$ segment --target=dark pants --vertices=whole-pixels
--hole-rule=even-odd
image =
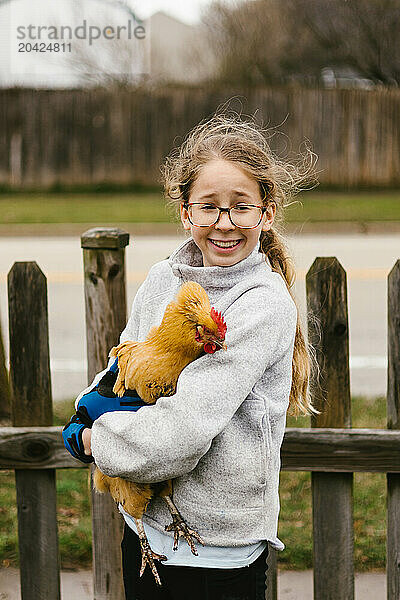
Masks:
[[[266,559],[268,555],[268,546],[258,558],[250,566],[232,569],[219,569],[181,566],[169,566],[156,560],[156,566],[162,582],[162,587],[156,585],[151,569],[147,565],[143,577],[139,577],[141,562],[141,555],[139,541],[137,536],[125,523],[124,536],[121,544],[122,554],[123,574],[126,600],[264,600],[266,588],[265,578],[266,568]]]

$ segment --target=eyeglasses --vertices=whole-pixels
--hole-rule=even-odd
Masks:
[[[251,229],[257,227],[261,222],[267,207],[243,203],[239,203],[229,208],[222,208],[210,203],[192,203],[186,202],[181,205],[187,210],[188,214],[189,222],[196,227],[209,227],[217,224],[223,211],[227,213],[233,226],[244,229]]]

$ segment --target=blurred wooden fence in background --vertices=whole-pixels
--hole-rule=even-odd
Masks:
[[[400,259],[396,262],[388,277],[388,364],[387,429],[352,429],[349,378],[349,339],[346,273],[335,257],[315,259],[306,277],[308,313],[318,315],[321,328],[315,330],[315,319],[310,319],[309,332],[316,349],[325,393],[314,395],[314,405],[322,411],[312,422],[312,428],[287,428],[282,447],[282,469],[312,472],[314,600],[354,600],[353,523],[353,471],[387,472],[387,600],[399,600],[400,596],[400,340],[398,333],[400,320]],[[55,468],[88,468],[68,454],[63,445],[60,427],[51,427],[52,413],[49,358],[46,278],[37,263],[14,263],[9,275],[10,379],[13,394],[10,426],[0,427],[0,469],[15,469],[16,479],[22,600],[60,600],[60,591],[56,507]],[[90,230],[81,237],[84,259],[89,378],[106,365],[108,349],[117,342],[126,319],[124,248],[128,242],[128,235],[119,229]],[[122,600],[124,596],[122,588],[120,549],[122,518],[108,496],[92,495],[94,600]],[[276,552],[271,549],[267,574],[268,586],[266,600],[277,600]],[[8,395],[0,395],[0,415],[8,414]]]
[[[320,180],[322,184],[346,187],[369,186],[398,186],[400,182],[400,90],[388,89],[363,90],[279,88],[245,90],[225,89],[221,90],[189,88],[152,90],[54,90],[0,89],[0,185],[30,188],[39,188],[57,185],[116,184],[142,183],[155,185],[159,180],[159,168],[165,156],[195,124],[232,98],[231,107],[256,116],[273,129],[270,142],[273,149],[285,157],[287,150],[297,152],[307,138],[319,157]]]

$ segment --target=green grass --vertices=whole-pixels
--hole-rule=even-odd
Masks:
[[[71,223],[84,223],[101,224],[146,222],[151,223],[172,222],[176,221],[176,213],[174,207],[167,207],[161,193],[153,191],[132,193],[122,192],[83,193],[0,193],[0,224]],[[313,191],[299,196],[297,201],[286,209],[286,220],[293,223],[339,221],[355,221],[359,222],[378,221],[393,221],[400,220],[400,190],[351,193],[327,191]]]
[[[353,221],[359,222],[378,221],[395,221],[400,220],[400,191],[384,191],[343,193],[330,191],[313,191],[299,197],[300,203],[296,202],[286,209],[286,221],[291,222],[306,222]]]
[[[6,224],[23,223],[27,224],[42,223],[46,224],[57,223],[96,223],[101,224],[130,222],[134,223],[143,222],[173,222],[175,218],[173,209],[166,207],[161,195],[156,193],[134,194],[108,194],[104,193],[100,195],[92,194],[38,194],[25,195],[20,194],[10,195],[0,195],[0,224]]]
[[[91,525],[88,484],[88,469],[59,469],[57,473],[58,517],[61,563],[63,568],[89,567],[91,563]],[[354,477],[355,566],[357,571],[385,568],[385,547],[386,525],[385,500],[386,496],[386,478],[384,474],[357,473]],[[280,488],[281,507],[279,535],[286,545],[285,551],[278,554],[279,566],[285,569],[301,569],[312,568],[311,491],[311,478],[309,473],[299,472],[282,472]],[[0,566],[18,565],[17,537],[17,520],[14,479],[14,472],[0,471]],[[355,397],[352,404],[353,427],[385,428],[386,417],[385,398],[370,399]],[[74,410],[72,401],[55,404],[54,424],[60,425],[65,423]],[[309,419],[289,417],[287,427],[309,427]]]

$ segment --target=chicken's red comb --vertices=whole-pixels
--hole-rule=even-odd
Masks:
[[[227,326],[221,313],[221,312],[216,311],[214,307],[212,307],[211,310],[211,316],[214,321],[218,326],[218,332],[219,336],[221,339],[225,339],[225,335],[227,328]]]

